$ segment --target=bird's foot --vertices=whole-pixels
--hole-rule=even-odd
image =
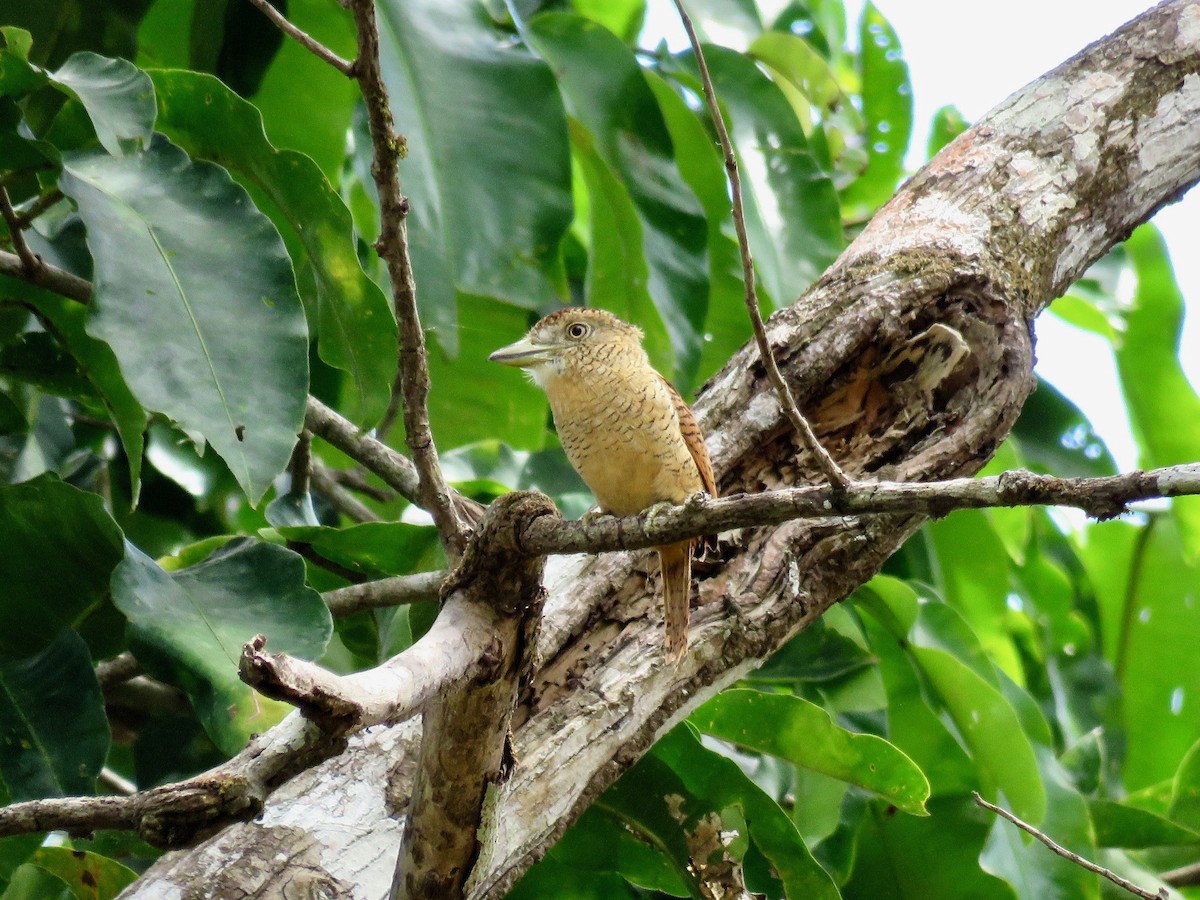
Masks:
[[[652,525],[656,519],[660,518],[676,505],[668,501],[660,501],[652,505],[643,511],[644,522],[646,526]]]

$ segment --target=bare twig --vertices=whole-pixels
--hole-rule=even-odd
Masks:
[[[356,73],[364,99],[373,146],[372,174],[380,201],[381,231],[374,248],[386,264],[390,275],[399,336],[399,372],[407,440],[419,478],[421,505],[430,513],[450,560],[456,560],[464,548],[465,532],[441,471],[428,417],[429,377],[425,342],[416,301],[416,289],[408,247],[407,222],[408,202],[399,189],[398,160],[403,150],[403,140],[394,132],[394,123],[380,65],[379,38],[374,0],[355,0],[351,3],[358,39],[358,56]]]
[[[137,793],[137,784],[106,767],[101,769],[98,778],[99,783],[118,795],[129,796]]]
[[[733,218],[739,246],[745,289],[745,302],[752,324],[761,359],[785,413],[800,436],[803,443],[837,494],[851,486],[851,480],[823,447],[798,407],[789,387],[781,374],[767,339],[756,290],[756,278],[746,225],[741,182],[736,158],[700,42],[682,0],[673,0],[688,36],[697,62],[706,100],[722,149],[731,192]]]
[[[366,610],[389,608],[438,598],[440,588],[448,573],[443,570],[387,578],[336,589],[327,592],[322,596],[334,618],[346,617]]]
[[[1200,862],[1198,862],[1162,873],[1160,877],[1166,883],[1176,887],[1189,887],[1200,886]]]
[[[301,430],[289,461],[288,468],[291,480],[290,493],[304,495],[309,493],[312,478],[313,460],[311,451],[312,437],[312,432],[306,428]]]
[[[411,502],[419,503],[419,476],[412,461],[380,441],[360,431],[354,424],[315,398],[309,397],[306,410],[305,427],[348,456],[360,463]]]
[[[280,30],[316,56],[348,77],[356,77],[355,63],[344,59],[296,26],[266,0],[250,0],[250,2],[266,15]]]
[[[22,229],[30,227],[31,223],[53,206],[64,199],[64,195],[59,189],[54,189],[41,196],[19,212],[16,219],[17,226]]]
[[[26,242],[19,219],[12,205],[7,189],[0,185],[0,213],[8,227],[13,247],[21,264],[31,277],[37,274],[42,265],[42,261],[31,249]]]
[[[1169,900],[1169,894],[1165,887],[1153,893],[1138,886],[1113,872],[1090,861],[1060,845],[1045,834],[1006,810],[983,799],[978,792],[971,792],[977,805],[989,810],[1012,823],[1041,842],[1058,855],[1087,870],[1103,877],[1130,893],[1147,900]]]
[[[363,494],[368,497],[382,503],[392,502],[396,497],[395,492],[388,489],[374,485],[367,479],[365,470],[357,468],[346,469],[324,468],[325,474],[334,482],[352,491]]]
[[[360,523],[379,521],[379,516],[352,494],[330,475],[330,470],[318,464],[312,468],[311,479],[313,488],[324,497],[340,512],[355,522]]]
[[[95,667],[95,674],[102,690],[131,679],[143,673],[141,665],[132,654],[126,651],[111,658],[97,663]]]
[[[0,249],[0,274],[9,275],[29,282],[81,303],[89,303],[93,287],[90,282],[71,273],[48,264],[40,260],[35,268],[29,269],[20,256]]]

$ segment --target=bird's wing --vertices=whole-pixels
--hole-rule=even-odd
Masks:
[[[713,470],[703,437],[693,412],[674,387],[660,375],[660,379],[667,388],[672,399],[685,443],[698,469],[704,489],[715,499],[718,495]]]

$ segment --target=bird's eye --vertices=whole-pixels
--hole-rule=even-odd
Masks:
[[[567,331],[567,335],[571,338],[577,340],[584,338],[589,332],[589,328],[585,323],[576,322],[568,326]]]

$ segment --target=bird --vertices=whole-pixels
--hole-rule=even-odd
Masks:
[[[564,307],[539,320],[521,340],[492,352],[488,360],[521,369],[547,394],[556,429],[567,458],[594,495],[601,512],[617,516],[633,515],[663,504],[679,505],[701,491],[718,496],[712,466],[696,417],[673,386],[654,369],[642,345],[642,330],[605,310],[589,307]],[[662,576],[666,659],[677,666],[686,653],[691,583],[691,562],[698,538],[656,547]]]

